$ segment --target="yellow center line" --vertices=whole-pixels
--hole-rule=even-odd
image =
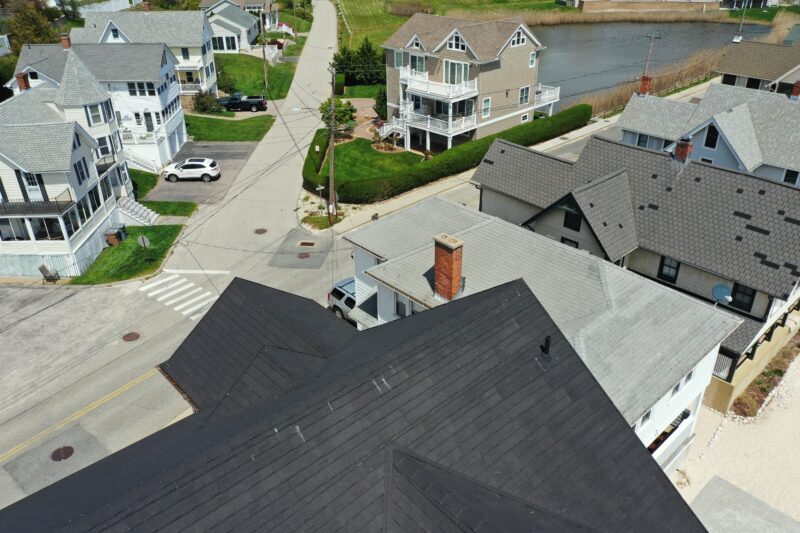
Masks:
[[[45,437],[55,432],[69,424],[75,421],[109,401],[117,397],[153,376],[159,373],[157,368],[153,368],[115,390],[84,407],[56,424],[44,430],[22,443],[0,455],[0,463],[4,462]]]

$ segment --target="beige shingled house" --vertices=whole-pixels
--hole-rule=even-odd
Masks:
[[[386,54],[388,122],[378,131],[383,138],[392,135],[403,137],[406,150],[413,147],[429,150],[433,147],[448,148],[461,142],[486,136],[533,119],[536,109],[552,114],[554,104],[559,100],[560,88],[537,84],[540,52],[545,48],[519,17],[487,22],[473,21],[418,13],[413,16],[382,45]]]

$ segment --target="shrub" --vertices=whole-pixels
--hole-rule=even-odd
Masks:
[[[329,143],[329,131],[323,128],[316,131],[308,151],[302,170],[304,188],[316,194],[316,188],[322,181],[319,174]],[[318,145],[319,151],[315,150]]]
[[[382,86],[378,91],[375,99],[375,103],[373,109],[381,120],[386,120],[388,115],[387,108],[387,96],[386,87]]]
[[[217,101],[214,95],[200,91],[194,98],[194,110],[200,113],[212,114],[222,111],[222,106]]]
[[[349,101],[336,98],[334,102],[334,109],[333,116],[331,116],[331,98],[327,98],[319,107],[323,122],[329,127],[340,126],[345,126],[354,120],[356,109]]]
[[[375,179],[340,183],[335,186],[341,202],[350,203],[371,203],[388,198],[444,177],[454,175],[477,166],[481,161],[495,139],[499,138],[526,146],[535,144],[556,137],[586,124],[591,118],[592,110],[590,106],[578,105],[550,117],[519,125],[496,134],[462,144],[392,175],[377,177]],[[311,148],[303,170],[304,186],[312,192],[321,181],[318,172],[322,161],[317,162],[316,158],[325,158],[320,146],[321,154],[316,154]],[[317,174],[313,176],[309,171],[313,168]],[[317,137],[322,132],[326,130],[318,130]],[[314,144],[320,144],[315,137]]]
[[[227,71],[222,70],[218,70],[217,75],[217,83],[219,90],[220,90],[230,95],[235,89],[235,83],[233,79]]]
[[[342,73],[337,73],[335,77],[335,95],[340,96],[344,94],[345,80],[345,75]]]
[[[758,413],[759,407],[759,403],[756,399],[749,395],[743,394],[736,399],[732,405],[732,409],[734,413],[740,416],[753,417]]]

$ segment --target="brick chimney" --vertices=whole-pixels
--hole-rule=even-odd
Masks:
[[[674,155],[675,159],[682,162],[686,162],[689,158],[692,151],[692,145],[691,138],[687,137],[682,137],[677,143],[674,151]]]
[[[793,86],[791,92],[790,99],[793,100],[797,101],[800,97],[800,81],[796,81]]]
[[[26,91],[30,89],[29,77],[27,72],[20,72],[15,74],[15,78],[17,82],[20,93]]]
[[[462,265],[463,241],[455,237],[442,233],[434,237],[435,244],[434,289],[435,293],[446,300],[453,300],[461,290],[462,284]]]
[[[149,12],[151,9],[150,2],[148,1],[143,1],[141,5],[142,5],[142,10],[147,11]]]
[[[641,77],[641,81],[639,93],[640,96],[648,95],[650,90],[652,79],[650,76],[644,75]]]
[[[69,49],[72,45],[72,39],[69,38],[69,34],[67,33],[63,33],[60,35],[61,39],[61,46],[63,46],[65,50]]]

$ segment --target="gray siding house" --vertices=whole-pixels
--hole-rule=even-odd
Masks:
[[[787,95],[791,95],[795,82],[800,81],[800,45],[794,44],[779,44],[755,42],[748,42],[728,45],[725,50],[725,54],[717,70],[721,74],[723,84],[781,93]]]
[[[406,150],[414,147],[429,150],[434,146],[450,148],[453,144],[485,136],[534,119],[534,110],[545,110],[551,115],[555,103],[559,100],[560,88],[540,85],[537,81],[540,53],[545,48],[520,18],[480,22],[417,13],[413,16],[382,45],[386,52],[387,94],[390,119],[380,130],[380,136],[398,135],[403,137]]]
[[[785,95],[725,85],[711,85],[700,102],[678,102],[640,93],[632,96],[617,124],[623,130],[623,143],[655,150],[674,151],[678,140],[684,138],[692,140],[692,150],[688,157],[694,160],[755,175],[794,186],[800,186],[800,128],[800,80],[795,86],[797,94],[787,98]]]
[[[775,332],[785,335],[787,318],[800,304],[800,232],[800,190],[792,186],[668,154],[593,137],[575,163],[555,158],[503,141],[495,141],[473,179],[481,190],[481,211],[507,219],[568,246],[584,250],[679,291],[726,308],[745,320],[723,343],[714,367],[715,388],[705,401],[714,407],[725,411],[741,386],[745,386],[774,353],[775,345],[771,341]],[[680,146],[675,154],[686,153],[689,147]]]

